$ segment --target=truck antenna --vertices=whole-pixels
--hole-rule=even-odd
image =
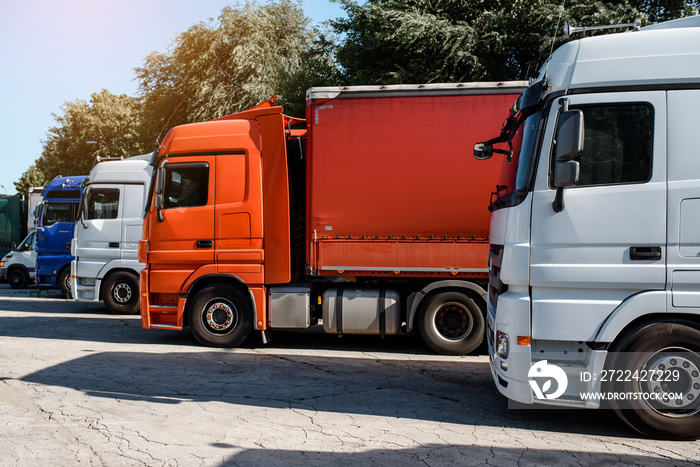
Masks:
[[[556,37],[561,21],[562,15],[565,9],[566,0],[562,0],[562,4],[561,5],[558,19],[551,45],[549,56],[546,63],[546,67],[543,79],[545,82],[548,74],[548,69],[550,61],[551,56],[553,52],[554,46],[556,41]],[[569,23],[565,23],[565,27]]]

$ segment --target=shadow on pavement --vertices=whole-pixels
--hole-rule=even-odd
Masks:
[[[341,467],[346,466],[393,466],[400,465],[404,467],[434,465],[480,466],[486,465],[543,466],[624,465],[665,466],[672,465],[697,465],[692,463],[643,455],[609,454],[596,452],[549,449],[524,449],[520,447],[509,448],[467,445],[425,445],[412,449],[373,450],[351,453],[259,449],[242,451],[226,460],[221,466],[249,465],[284,466],[292,465]]]
[[[158,353],[155,347],[153,353],[127,352],[105,352],[92,354],[39,371],[22,378],[26,382],[71,388],[91,396],[165,404],[177,404],[188,401],[221,403],[257,407],[355,414],[471,425],[628,437],[634,435],[611,411],[559,410],[513,410],[495,388],[486,362],[465,359],[461,361],[396,359],[373,356],[359,357],[355,353],[347,357],[302,355],[280,355],[242,350],[169,353]]]

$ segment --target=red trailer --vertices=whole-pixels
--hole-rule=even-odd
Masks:
[[[327,333],[384,335],[419,330],[425,341],[439,353],[463,354],[474,350],[484,338],[490,198],[501,164],[477,162],[469,155],[479,136],[505,117],[526,84],[522,82],[313,88],[307,92],[306,130],[290,130],[293,119],[284,116],[280,107],[261,107],[213,121],[173,128],[154,158],[154,179],[139,257],[147,266],[141,274],[143,327],[183,329],[188,324],[202,344],[231,347],[240,344],[254,328],[265,333],[274,328],[306,328],[321,322]]]

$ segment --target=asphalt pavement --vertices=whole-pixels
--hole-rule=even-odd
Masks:
[[[700,442],[649,441],[629,428],[609,410],[513,410],[495,388],[490,375],[487,355],[456,357],[436,355],[416,337],[332,336],[321,333],[275,333],[273,342],[264,346],[257,334],[240,349],[216,349],[199,346],[188,331],[142,330],[139,316],[109,315],[101,303],[80,303],[60,298],[58,292],[12,289],[0,283],[0,465],[37,466],[98,465],[103,466],[346,465],[380,466],[507,465],[700,465]]]

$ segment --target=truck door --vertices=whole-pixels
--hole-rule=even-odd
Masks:
[[[150,262],[159,266],[150,271],[151,292],[162,293],[176,293],[190,274],[200,266],[214,263],[214,218],[215,156],[189,156],[185,157],[170,157],[162,162],[158,171],[156,185],[162,186],[162,208],[149,211],[149,254]]]
[[[78,217],[77,230],[77,257],[85,259],[90,258],[99,258],[109,260],[119,257],[121,223],[120,216],[124,208],[123,197],[124,185],[118,184],[101,184],[87,187]],[[94,274],[99,271],[90,271]]]
[[[668,92],[668,146],[669,150],[668,173],[669,196],[668,207],[668,282],[671,290],[669,307],[673,307],[675,311],[700,314],[700,160],[697,156],[697,110],[700,103],[700,90],[679,90]]]
[[[552,206],[556,191],[553,187],[552,136],[561,107],[559,98],[554,100],[549,111],[536,178],[532,206],[530,282],[532,302],[532,335],[533,339],[581,341],[593,340],[599,326],[626,298],[643,291],[664,290],[666,279],[666,92],[653,92],[568,95],[570,109],[580,109],[584,116],[585,133],[583,154],[576,159],[580,164],[580,177],[577,185],[563,191],[564,209],[556,213]],[[656,311],[664,313],[666,304],[663,299]]]
[[[137,261],[138,253],[138,243],[142,237],[142,230],[145,190],[145,185],[138,183],[124,185],[123,197],[124,201],[124,207],[121,222],[121,252],[123,260]]]
[[[263,224],[262,201],[262,171],[260,153],[252,149],[217,156],[217,176],[216,231],[218,235],[216,244],[217,272],[235,275],[248,283],[259,284],[263,282]]]

